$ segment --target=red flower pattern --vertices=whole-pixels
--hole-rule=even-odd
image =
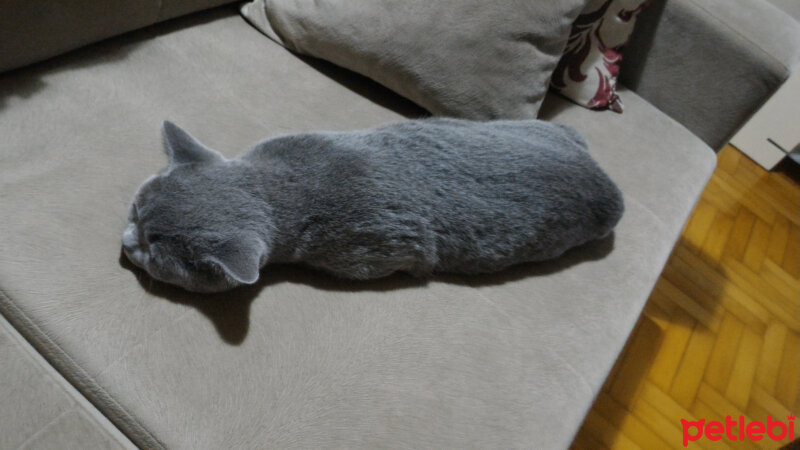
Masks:
[[[604,110],[609,109],[621,114],[623,106],[616,92],[616,84],[620,69],[623,49],[632,32],[636,17],[647,4],[647,0],[590,0],[583,12],[572,25],[571,33],[564,53],[555,70],[551,79],[551,87],[574,102],[591,109]]]

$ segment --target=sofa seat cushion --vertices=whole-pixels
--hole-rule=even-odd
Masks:
[[[597,114],[554,97],[545,102],[544,116],[572,125],[585,134],[595,157],[625,193],[627,210],[612,239],[581,248],[552,263],[518,267],[496,275],[475,278],[439,277],[424,285],[404,275],[368,283],[344,282],[298,267],[268,267],[255,287],[207,298],[150,281],[121,259],[120,242],[130,201],[140,182],[166,164],[158,127],[166,117],[193,131],[200,140],[232,157],[260,139],[289,132],[356,129],[401,120],[420,111],[371,82],[319,62],[301,59],[267,39],[228,8],[202,13],[93,46],[37,66],[0,77],[0,310],[57,369],[138,445],[145,447],[200,448],[369,448],[388,445],[406,448],[562,448],[568,445],[624,343],[714,163],[714,155],[704,143],[629,91],[620,92],[630,114]]]

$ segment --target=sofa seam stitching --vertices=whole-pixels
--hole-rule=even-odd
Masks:
[[[65,383],[79,395],[104,418],[108,423],[119,431],[119,428],[115,425],[92,403],[44,357],[44,355],[38,351],[4,315],[0,314],[4,322],[12,330],[5,330],[12,342],[24,355],[26,361],[43,370],[45,379],[66,396],[70,404],[70,411],[75,411],[86,416],[85,418],[99,427],[105,435],[114,440],[119,440],[116,436],[107,429],[108,425],[99,421],[97,417],[86,411],[86,405],[82,403],[79,399],[74,398],[74,394],[63,384]],[[48,367],[41,368],[42,364],[46,364]]]
[[[153,442],[160,448],[166,448],[162,443],[114,398],[67,353],[63,350],[59,344],[52,339],[29,317],[23,311],[11,298],[0,286],[0,308],[0,313],[5,313],[4,315],[14,327],[36,350],[40,351],[45,360],[79,392],[118,428],[127,436],[123,428],[113,421],[112,417],[103,412],[103,408],[91,399],[94,395],[85,393],[79,384],[86,384],[104,400],[108,400],[109,405],[121,412],[120,419],[127,418],[130,424],[134,424],[135,431]],[[58,353],[68,365],[68,371],[62,370],[47,356],[53,353]],[[84,382],[77,384],[68,376],[69,372],[73,372],[76,378],[84,377]],[[14,324],[15,318],[22,322],[22,327]],[[26,329],[31,334],[37,334],[29,338],[25,336]],[[136,441],[132,436],[128,436],[132,441]]]

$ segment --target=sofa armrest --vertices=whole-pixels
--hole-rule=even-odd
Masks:
[[[715,149],[723,147],[734,133],[769,97],[786,79],[800,58],[800,23],[765,0],[654,0],[652,5],[641,14],[636,30],[626,51],[620,82],[681,123]]]

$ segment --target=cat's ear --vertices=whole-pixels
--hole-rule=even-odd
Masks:
[[[166,147],[169,158],[169,166],[176,166],[181,164],[198,163],[208,163],[224,161],[224,157],[215,151],[206,147],[172,122],[164,121],[162,127],[163,134]]]
[[[253,284],[258,280],[261,260],[266,252],[266,247],[262,240],[253,234],[244,234],[225,242],[214,249],[214,254],[205,258],[209,262],[215,265],[230,277],[238,282],[245,284]]]

